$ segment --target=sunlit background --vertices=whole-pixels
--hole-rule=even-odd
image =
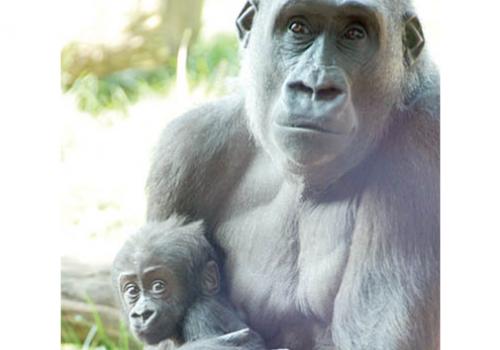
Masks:
[[[64,120],[61,152],[62,180],[62,229],[63,233],[62,288],[62,349],[126,349],[135,347],[119,327],[111,303],[106,269],[124,238],[142,224],[145,218],[145,201],[144,186],[152,150],[162,129],[174,117],[198,104],[226,93],[234,87],[239,66],[238,49],[234,20],[245,1],[238,0],[76,0],[68,8],[63,22],[65,43],[61,55],[61,79]],[[433,58],[439,65],[439,0],[418,0],[416,4]]]

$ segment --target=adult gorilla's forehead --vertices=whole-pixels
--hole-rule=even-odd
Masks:
[[[279,13],[281,13],[289,8],[299,9],[325,15],[335,15],[336,12],[340,12],[343,10],[351,9],[370,12],[381,21],[384,14],[392,13],[399,5],[403,1],[397,0],[389,0],[390,5],[385,3],[388,0],[264,0],[262,5],[270,6],[267,12],[269,14],[273,17]]]
[[[394,21],[399,22],[398,19],[406,12],[412,9],[407,0],[259,0],[257,8],[266,7],[264,17],[268,18],[264,21],[274,20],[289,10],[295,12],[297,11],[325,16],[327,17],[345,14],[355,15],[356,13],[363,14],[368,14],[375,19],[380,28],[385,28],[389,30]]]
[[[264,0],[263,2],[271,3],[272,5],[277,7],[298,5],[315,6],[313,5],[328,7],[332,8],[337,7],[366,7],[375,9],[381,5],[386,0]]]

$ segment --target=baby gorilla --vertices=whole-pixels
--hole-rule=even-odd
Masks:
[[[186,224],[184,217],[172,216],[166,221],[149,223],[144,226],[125,243],[114,260],[112,271],[113,284],[119,296],[122,309],[131,330],[139,340],[153,346],[148,349],[164,349],[172,341],[177,345],[197,341],[206,343],[206,349],[222,344],[247,349],[264,349],[263,343],[259,335],[247,328],[228,301],[221,295],[220,278],[216,253],[204,236],[204,224],[200,221]],[[190,348],[188,344],[181,348]]]

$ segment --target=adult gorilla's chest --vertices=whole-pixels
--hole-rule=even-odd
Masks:
[[[339,199],[313,205],[299,199],[298,190],[294,185],[283,183],[280,188],[263,203],[253,202],[247,190],[242,190],[235,194],[226,207],[228,211],[215,230],[215,238],[226,254],[225,270],[230,297],[234,304],[245,312],[251,325],[265,337],[276,336],[276,332],[286,332],[298,327],[326,324],[331,322],[334,299],[340,283],[348,255],[353,222],[354,210],[350,201]]]

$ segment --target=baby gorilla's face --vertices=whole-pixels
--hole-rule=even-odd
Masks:
[[[185,292],[172,270],[163,265],[143,266],[139,264],[127,271],[122,272],[119,276],[119,285],[122,304],[126,312],[131,331],[142,341],[148,344],[156,344],[165,339],[177,336],[177,330],[186,309]]]

